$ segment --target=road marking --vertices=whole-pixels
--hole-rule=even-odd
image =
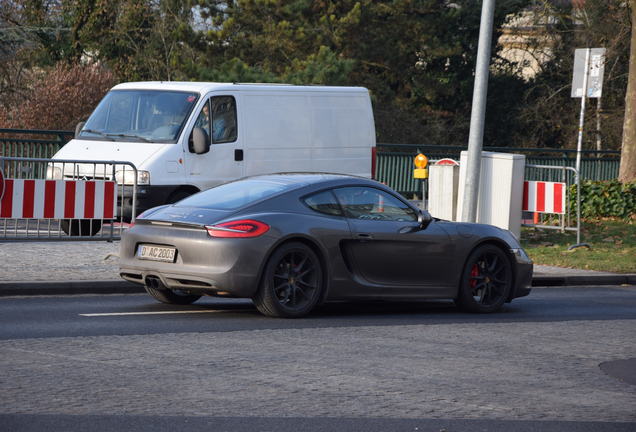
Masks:
[[[240,312],[251,311],[247,309],[233,309],[231,310],[190,310],[168,311],[159,311],[137,312],[126,312],[104,313],[99,313],[79,314],[80,316],[89,317],[119,316],[149,315],[176,314],[186,314],[209,313],[217,313]]]

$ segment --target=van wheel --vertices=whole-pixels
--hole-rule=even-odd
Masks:
[[[167,204],[173,204],[178,202],[194,194],[193,192],[186,190],[177,190],[168,197]]]
[[[60,227],[67,235],[72,236],[93,236],[97,234],[100,230],[102,226],[102,220],[80,219],[76,219],[70,220],[66,219],[60,221]]]

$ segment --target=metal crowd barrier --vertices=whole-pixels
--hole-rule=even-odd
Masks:
[[[129,161],[78,160],[10,157],[0,157],[0,242],[17,241],[111,241],[120,239],[127,226],[135,221],[137,198],[137,168]]]
[[[568,231],[576,231],[576,244],[569,247],[569,249],[584,246],[590,247],[581,242],[581,210],[580,205],[581,201],[580,186],[580,177],[579,173],[575,168],[567,166],[537,165],[526,164],[525,169],[533,170],[535,174],[543,170],[552,170],[558,173],[548,176],[551,181],[555,180],[555,174],[557,177],[560,173],[561,181],[566,185],[564,193],[567,194],[571,185],[576,185],[576,193],[577,197],[576,208],[576,224],[572,227],[570,201],[565,194],[565,202],[566,208],[564,213],[557,216],[559,220],[559,225],[554,225],[544,224],[539,222],[533,224],[523,223],[522,226],[532,227],[544,229],[557,229],[563,232]],[[542,212],[542,214],[550,214],[550,212]]]

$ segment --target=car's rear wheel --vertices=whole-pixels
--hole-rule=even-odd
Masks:
[[[189,294],[178,290],[171,290],[165,287],[159,279],[154,277],[147,277],[145,283],[145,291],[160,302],[168,304],[176,304],[185,305],[190,304],[198,300],[202,296]]]
[[[474,250],[470,255],[463,271],[460,288],[456,302],[459,307],[466,311],[480,313],[489,313],[498,311],[503,305],[508,297],[512,288],[513,275],[510,261],[504,252],[499,248],[493,245],[483,245]]]
[[[322,293],[324,278],[323,270],[319,259],[315,252],[303,243],[294,242],[285,244],[275,250],[267,262],[257,293],[252,299],[259,311],[266,315],[276,317],[287,317],[291,318],[304,316],[309,313],[318,302]]]

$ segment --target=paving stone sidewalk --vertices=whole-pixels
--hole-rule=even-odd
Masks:
[[[0,281],[35,281],[102,280],[120,280],[118,273],[118,258],[114,257],[104,260],[109,253],[118,253],[119,242],[110,243],[101,241],[85,242],[50,242],[16,243],[0,243]]]
[[[533,274],[536,276],[583,276],[588,275],[593,276],[608,275],[615,275],[616,273],[598,271],[581,269],[566,268],[551,266],[539,265],[535,264]]]

